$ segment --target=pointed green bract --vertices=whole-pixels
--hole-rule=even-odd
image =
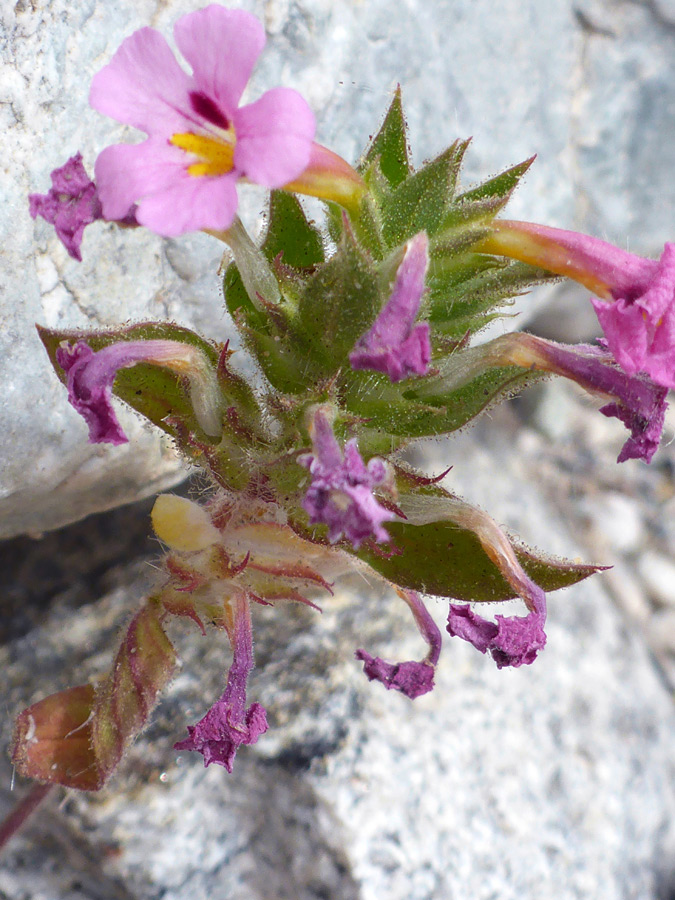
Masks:
[[[400,86],[398,86],[394,97],[381,128],[370,144],[359,168],[362,174],[367,170],[368,166],[377,160],[380,171],[390,186],[395,189],[410,173],[410,168],[405,120],[403,112]]]
[[[387,245],[391,247],[401,243],[423,230],[432,238],[441,227],[447,210],[452,200],[461,162],[469,141],[456,141],[452,146],[399,184],[382,203],[383,236]]]
[[[316,366],[324,377],[331,377],[342,367],[349,366],[348,355],[358,338],[369,328],[384,302],[378,283],[378,273],[371,259],[366,255],[357,242],[351,228],[345,226],[341,243],[336,252],[307,282],[299,304],[298,317],[298,332],[304,343],[304,358]]]
[[[278,258],[286,266],[297,268],[308,268],[319,264],[324,261],[323,241],[319,232],[313,225],[309,223],[297,198],[292,194],[282,191],[272,191],[270,196],[269,215],[267,230],[262,246],[263,251],[271,262]]]
[[[538,269],[519,262],[507,262],[491,256],[470,253],[464,254],[430,268],[427,298],[429,321],[433,329],[446,336],[458,340],[469,334],[475,334],[498,314],[500,309],[509,305],[512,299],[544,281],[552,281],[554,277]]]
[[[513,396],[543,376],[514,366],[486,369],[457,388],[432,397],[415,398],[415,386],[424,384],[423,379],[393,384],[381,373],[348,372],[340,382],[342,403],[347,411],[364,419],[369,429],[382,431],[388,435],[411,439],[444,434],[460,429],[482,412],[508,396]]]

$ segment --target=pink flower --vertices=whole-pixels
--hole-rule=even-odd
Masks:
[[[353,369],[371,369],[386,373],[392,382],[397,382],[413,374],[422,375],[426,373],[431,354],[428,322],[414,324],[421,302],[428,263],[428,238],[423,231],[407,242],[403,259],[398,269],[391,296],[368,332],[359,339],[349,357]]]
[[[242,178],[276,189],[298,178],[310,162],[315,126],[314,116],[304,99],[292,89],[273,88],[252,104],[237,106],[265,41],[263,25],[247,12],[213,5],[181,17],[174,27],[175,42],[192,69],[191,76],[179,65],[162,34],[151,28],[142,28],[124,41],[110,63],[93,78],[89,102],[97,110],[146,133],[149,138],[140,144],[119,144],[106,148],[97,158],[95,172],[105,218],[121,220],[135,203],[137,222],[164,236],[174,236],[195,229],[224,230],[231,225],[237,210],[236,182]]]
[[[343,533],[357,550],[364,540],[373,537],[378,541],[385,541],[390,538],[381,523],[395,518],[395,514],[381,506],[373,495],[372,489],[387,482],[387,469],[382,459],[374,458],[365,465],[359,453],[355,439],[349,440],[345,445],[343,454],[333,432],[327,410],[318,407],[313,416],[311,430],[314,453],[299,457],[299,463],[310,470],[312,481],[303,501],[303,507],[310,517],[310,522],[327,524],[329,528],[328,537],[331,542],[337,541]]]
[[[583,284],[597,295],[592,301],[609,348],[617,362],[629,376],[643,371],[656,383],[667,388],[675,388],[675,243],[666,243],[660,260],[646,259],[622,250],[602,240],[578,233],[524,222],[498,220],[492,223],[494,230],[477,248],[515,258],[571,278]]]
[[[665,419],[667,389],[643,374],[628,375],[617,366],[612,354],[607,348],[587,345],[564,345],[524,333],[511,333],[500,337],[489,343],[465,352],[464,371],[470,364],[473,371],[480,371],[481,367],[514,365],[528,369],[554,373],[573,380],[590,392],[608,401],[599,411],[606,416],[618,418],[631,433],[618,457],[618,463],[633,458],[642,459],[649,464],[659,445]]]
[[[609,303],[593,298],[592,302],[609,347],[621,367],[630,375],[639,372],[645,372],[658,384],[668,388],[675,388],[675,243],[666,243],[659,261],[645,261],[653,264],[650,276],[633,282],[627,289],[620,287],[611,287],[614,302]]]
[[[80,248],[85,227],[95,221],[102,218],[101,204],[95,183],[88,177],[83,165],[80,152],[69,158],[65,164],[51,172],[52,187],[46,195],[34,194],[29,195],[30,214],[34,220],[39,215],[55,227],[57,235],[72,258],[82,261]]]

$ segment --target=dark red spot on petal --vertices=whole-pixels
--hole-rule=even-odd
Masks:
[[[202,118],[211,123],[226,130],[230,128],[230,123],[227,117],[218,107],[214,101],[202,92],[190,92],[189,99],[194,112]]]

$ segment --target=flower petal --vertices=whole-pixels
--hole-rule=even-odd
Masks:
[[[186,175],[185,158],[182,151],[166,144],[163,140],[150,139],[138,144],[118,144],[107,147],[98,156],[95,166],[95,174],[105,219],[116,220],[123,218],[135,204],[148,193],[164,190]]]
[[[225,230],[231,225],[235,217],[238,203],[235,173],[214,178],[186,176],[166,189],[149,195],[139,203],[137,218],[139,222],[162,236],[173,237],[192,231],[204,229]]]
[[[297,178],[309,164],[315,130],[315,118],[306,101],[294,89],[276,88],[267,92],[257,101],[241,108],[235,113],[234,122],[237,139],[234,157],[235,168],[250,180],[270,188],[279,188]]]
[[[30,214],[34,220],[38,214],[55,227],[56,233],[71,257],[79,261],[82,259],[80,250],[84,229],[88,225],[102,217],[101,201],[95,184],[88,176],[82,162],[82,157],[79,152],[62,166],[51,172],[52,187],[46,195],[29,194]]]
[[[376,680],[382,683],[388,690],[393,689],[399,691],[411,699],[416,698],[431,691],[434,686],[434,667],[425,661],[420,662],[410,661],[392,664],[385,661],[378,657],[373,657],[364,650],[360,649],[355,652],[356,658],[364,663],[364,672],[370,681]]]
[[[508,617],[497,615],[495,623],[487,621],[472,611],[468,605],[459,605],[451,604],[446,629],[451,636],[457,636],[469,642],[482,653],[490,652],[498,667],[529,665],[535,660],[539,651],[546,645],[546,636],[544,629],[546,618],[546,601],[544,592],[538,588],[534,600],[534,610],[524,617]]]
[[[180,66],[164,37],[156,29],[144,28],[137,31],[124,41],[109,63],[93,77],[89,99],[90,105],[100,112],[153,136],[168,138],[174,133],[187,131],[193,119],[188,100],[191,78]]]
[[[230,10],[214,4],[180,18],[173,29],[178,48],[192,68],[195,86],[230,115],[236,110],[241,96],[265,42],[264,28],[258,18],[243,10]]]
[[[107,148],[100,154],[96,162],[96,175],[105,218],[122,218],[134,203],[138,203],[136,218],[138,222],[161,235],[169,237],[204,228],[225,229],[232,223],[237,210],[236,175],[232,173],[217,177],[200,177],[187,174],[185,152],[160,140],[150,139],[140,144],[134,145],[117,144]]]
[[[428,237],[422,231],[407,243],[403,259],[398,269],[391,295],[370,329],[357,342],[349,357],[353,369],[371,369],[386,373],[392,382],[397,382],[412,374],[422,375],[426,373],[431,354],[428,323],[424,322],[414,325],[424,290],[425,277],[428,265]]]

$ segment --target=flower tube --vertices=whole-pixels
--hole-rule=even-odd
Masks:
[[[596,296],[592,302],[609,347],[617,362],[629,376],[643,371],[656,383],[667,388],[675,388],[675,243],[666,243],[660,260],[650,260],[622,250],[602,240],[574,232],[519,221],[497,220],[491,224],[492,232],[476,246],[476,250],[507,256],[576,280],[591,290]]]

